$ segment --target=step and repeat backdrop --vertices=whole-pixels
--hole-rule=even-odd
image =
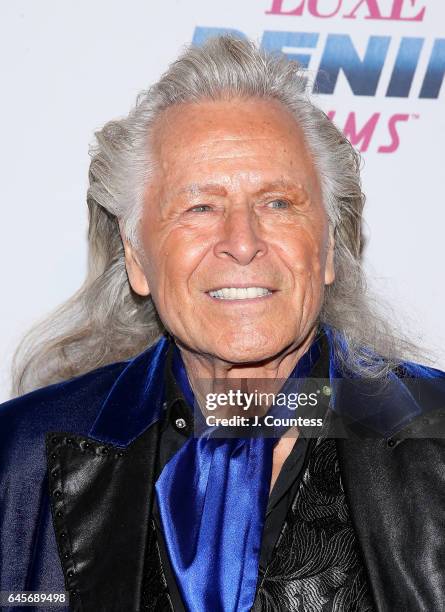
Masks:
[[[374,291],[382,296],[407,333],[425,348],[435,366],[445,368],[444,281],[445,181],[445,3],[431,0],[202,0],[93,0],[19,0],[1,5],[1,157],[2,179],[0,185],[1,203],[0,402],[9,395],[9,370],[13,351],[26,330],[74,292],[84,280],[86,263],[86,197],[89,146],[95,131],[109,119],[127,114],[138,92],[154,82],[189,41],[200,45],[208,36],[228,30],[253,39],[266,48],[280,51],[306,65],[317,101],[363,155],[363,186],[367,196],[364,259]]]

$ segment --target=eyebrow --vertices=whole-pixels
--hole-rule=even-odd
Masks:
[[[185,194],[191,195],[193,196],[201,194],[216,195],[223,196],[227,195],[227,191],[225,187],[219,184],[215,183],[209,183],[203,184],[193,183],[183,188],[178,191],[178,195]]]
[[[262,186],[256,193],[256,195],[261,195],[268,192],[283,191],[294,191],[297,189],[302,189],[303,185],[299,182],[295,182],[283,179],[280,179],[275,181],[269,182]]]
[[[177,195],[186,194],[194,196],[202,194],[221,196],[227,196],[227,190],[224,186],[217,183],[209,183],[203,184],[193,183],[179,190]],[[288,191],[302,188],[301,183],[297,183],[283,179],[269,182],[265,184],[259,189],[255,193],[254,195],[261,195],[269,192],[284,191]]]

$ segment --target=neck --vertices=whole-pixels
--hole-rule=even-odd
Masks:
[[[244,379],[246,383],[245,390],[249,390],[249,379],[252,379],[251,385],[255,387],[254,379],[277,379],[278,386],[280,380],[288,378],[300,359],[307,351],[314,340],[317,329],[316,324],[302,341],[288,346],[275,356],[266,360],[249,363],[231,363],[210,355],[198,354],[181,343],[177,342],[187,373],[194,394],[199,403],[206,393],[215,391],[231,379]]]

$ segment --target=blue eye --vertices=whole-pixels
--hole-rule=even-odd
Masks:
[[[287,208],[289,207],[289,203],[286,201],[281,199],[277,199],[270,202],[269,201],[268,206],[272,208],[276,208],[280,209],[283,208]]]
[[[197,205],[199,206],[195,206],[189,209],[190,212],[206,212],[207,210],[211,210],[211,207],[208,205]]]

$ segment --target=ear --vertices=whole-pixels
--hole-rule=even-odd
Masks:
[[[325,267],[325,286],[333,283],[335,279],[334,253],[335,243],[334,232],[332,226],[329,229],[329,240],[327,253]]]
[[[130,284],[135,293],[144,296],[148,295],[150,292],[147,279],[138,255],[135,249],[125,236],[120,221],[119,223],[119,228],[124,248],[126,268]]]

